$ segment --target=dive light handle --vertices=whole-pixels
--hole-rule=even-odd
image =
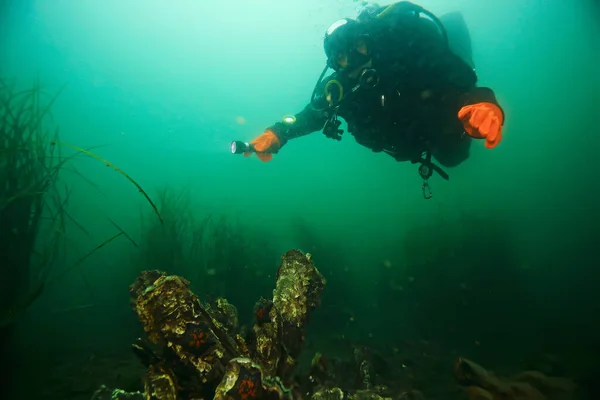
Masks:
[[[254,152],[255,150],[253,146],[249,143],[241,141],[232,141],[230,147],[231,145],[231,153],[234,154],[241,154],[245,153]]]

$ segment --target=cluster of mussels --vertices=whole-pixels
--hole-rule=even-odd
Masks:
[[[223,298],[205,306],[190,290],[189,282],[178,276],[171,276],[159,271],[144,271],[130,287],[131,300],[146,333],[147,340],[138,340],[133,348],[148,368],[144,381],[145,398],[160,400],[191,399],[298,399],[293,383],[293,370],[304,340],[306,327],[311,310],[318,306],[325,281],[311,261],[310,256],[293,249],[284,254],[277,275],[276,286],[272,300],[261,299],[255,306],[255,323],[252,332],[242,337],[238,331],[237,309]]]
[[[325,281],[311,260],[311,256],[296,250],[291,250],[283,255],[278,271],[272,300],[260,299],[255,306],[255,323],[251,331],[242,336],[238,330],[237,309],[224,299],[218,299],[209,305],[203,304],[195,294],[191,292],[189,282],[183,278],[155,270],[143,272],[130,287],[131,302],[145,330],[146,338],[137,340],[132,346],[135,352],[148,369],[144,379],[144,391],[136,394],[116,390],[106,394],[106,398],[141,398],[150,400],[203,399],[240,399],[299,399],[309,397],[324,398],[337,398],[330,389],[300,387],[293,373],[304,342],[309,315],[319,304]],[[104,398],[99,391],[95,398]]]

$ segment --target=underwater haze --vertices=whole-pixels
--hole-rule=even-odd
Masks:
[[[291,248],[308,252],[327,281],[321,305],[311,318],[303,357],[308,364],[315,352],[343,357],[359,343],[385,354],[404,349],[401,343],[426,341],[438,349],[451,376],[452,358],[462,354],[496,370],[519,371],[550,364],[548,354],[561,366],[544,372],[573,378],[589,399],[599,397],[600,317],[600,253],[600,160],[600,7],[595,0],[424,0],[415,2],[437,15],[460,10],[469,28],[479,86],[492,87],[506,115],[503,140],[494,150],[475,140],[468,161],[448,170],[451,179],[431,178],[432,199],[424,200],[417,166],[361,147],[347,131],[341,141],[329,140],[320,131],[289,142],[267,163],[230,152],[232,140],[249,142],[285,115],[302,111],[326,62],[322,39],[331,22],[343,17],[355,18],[361,2],[350,0],[295,0],[213,1],[171,0],[0,0],[0,79],[22,90],[38,82],[47,100],[57,93],[48,123],[59,129],[58,147],[67,160],[55,185],[68,196],[66,224],[59,230],[66,247],[51,269],[31,264],[21,290],[13,280],[13,265],[0,259],[2,297],[1,312],[12,314],[10,333],[0,336],[11,371],[1,398],[89,399],[102,383],[138,391],[144,366],[131,360],[130,342],[144,333],[130,303],[128,288],[142,270],[157,269],[185,277],[199,296],[224,296],[239,309],[241,323],[250,323],[256,299],[271,296],[281,255]],[[36,244],[50,243],[57,229],[42,226]],[[32,301],[13,300],[30,297],[41,279],[46,283]],[[196,226],[205,229],[202,243],[191,233]],[[413,365],[420,365],[418,352],[406,351]],[[181,249],[180,243],[198,250],[192,255]],[[173,230],[155,236],[159,225]],[[103,160],[86,156],[84,148]]]

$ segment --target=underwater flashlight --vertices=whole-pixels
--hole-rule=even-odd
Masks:
[[[246,142],[240,141],[232,141],[230,147],[231,145],[231,153],[234,154],[241,154],[247,152],[252,152],[254,151],[253,146]]]

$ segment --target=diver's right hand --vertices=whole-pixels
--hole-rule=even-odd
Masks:
[[[273,131],[266,129],[264,133],[259,136],[250,142],[250,143],[255,151],[257,156],[261,161],[266,162],[270,161],[272,158],[272,153],[276,153],[281,147],[281,143],[279,139]],[[249,157],[252,153],[246,152],[243,156]]]

